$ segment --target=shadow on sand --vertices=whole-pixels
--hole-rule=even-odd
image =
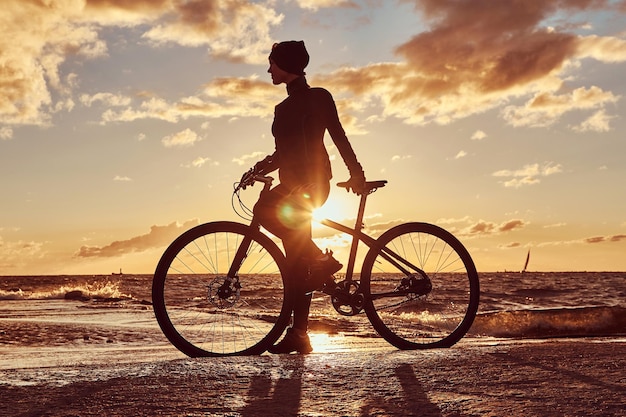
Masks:
[[[363,417],[374,415],[401,416],[440,417],[441,413],[438,407],[430,402],[422,385],[418,380],[412,366],[408,364],[401,364],[394,369],[394,374],[397,381],[390,381],[389,386],[395,387],[400,386],[402,392],[378,392],[374,389],[365,390],[373,395],[363,395],[363,391],[357,389],[337,392],[330,396],[326,394],[326,401],[330,401],[333,405],[329,407],[345,416],[346,409],[350,409],[360,404],[355,414]],[[303,401],[303,384],[302,377],[305,372],[304,358],[300,357],[290,362],[285,368],[289,370],[289,376],[278,378],[274,384],[270,372],[264,372],[251,379],[249,391],[246,396],[248,403],[240,412],[242,417],[250,417],[262,415],[284,416],[313,415],[322,415],[330,410],[323,408],[319,410],[301,410],[302,403],[311,403],[310,394],[316,392],[315,388],[308,387],[305,400]],[[307,385],[318,385],[321,391],[328,393],[328,387],[322,387],[333,377],[327,374],[327,378],[319,378],[319,381],[307,381]],[[360,381],[355,377],[353,382],[355,389],[361,384],[367,385],[372,383],[366,379]],[[345,402],[344,407],[340,406],[342,401]]]

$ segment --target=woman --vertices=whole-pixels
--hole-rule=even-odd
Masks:
[[[304,69],[308,65],[309,57],[303,41],[286,41],[274,45],[269,56],[269,71],[274,85],[286,84],[288,97],[276,106],[272,132],[275,139],[275,152],[256,164],[253,169],[258,173],[268,173],[278,169],[280,184],[259,199],[254,208],[255,215],[264,227],[282,240],[287,261],[289,284],[298,290],[293,309],[293,322],[282,341],[268,350],[272,353],[310,353],[312,349],[307,333],[311,293],[333,279],[332,275],[343,266],[332,257],[332,252],[323,253],[312,241],[311,230],[311,213],[313,209],[323,205],[328,197],[332,175],[330,160],[323,141],[325,130],[329,132],[350,173],[349,185],[358,195],[365,181],[364,173],[347,138],[339,119],[333,98],[327,90],[320,88],[311,88],[306,81]]]

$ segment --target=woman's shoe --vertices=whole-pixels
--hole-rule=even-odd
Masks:
[[[292,328],[288,328],[285,336],[280,342],[268,349],[269,352],[273,354],[287,354],[295,352],[302,354],[312,353],[313,349],[310,343],[310,339],[306,333],[299,333]]]
[[[326,286],[334,287],[334,281],[333,274],[339,271],[344,266],[332,256],[333,252],[327,250],[325,254],[311,263],[309,267],[308,274],[303,285],[305,294],[307,294],[317,290],[321,290]]]

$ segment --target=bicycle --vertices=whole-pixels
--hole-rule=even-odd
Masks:
[[[153,280],[152,295],[155,316],[164,334],[176,348],[191,357],[262,354],[279,339],[290,321],[293,290],[284,276],[286,269],[284,253],[267,234],[263,233],[252,212],[248,210],[251,220],[249,225],[228,221],[218,221],[199,225],[183,233],[166,249],[157,266]],[[477,312],[479,301],[479,278],[472,258],[461,242],[450,233],[435,225],[417,222],[400,224],[374,238],[364,233],[363,221],[367,197],[386,185],[387,181],[367,181],[360,195],[360,202],[354,227],[349,227],[328,219],[322,220],[323,225],[353,237],[344,280],[320,289],[330,296],[333,307],[341,315],[354,316],[363,312],[379,335],[398,349],[421,349],[450,347],[459,341],[470,328]],[[239,193],[247,186],[259,182],[264,184],[261,193],[268,192],[274,178],[250,172],[246,180],[236,184],[232,199],[237,198],[244,209]],[[369,248],[364,258],[358,280],[354,270],[359,242],[363,242]],[[348,183],[338,183],[340,187],[349,188]]]

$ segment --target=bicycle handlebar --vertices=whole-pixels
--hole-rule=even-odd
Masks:
[[[241,189],[245,190],[249,186],[253,186],[255,182],[261,182],[269,186],[271,185],[274,179],[273,177],[264,175],[257,172],[252,168],[245,173],[244,173],[240,181],[236,184],[235,188],[235,192]]]
[[[241,189],[245,190],[249,186],[253,186],[255,182],[259,182],[264,183],[266,187],[270,187],[274,179],[273,177],[256,172],[254,168],[252,168],[244,174],[235,188],[235,192]],[[386,180],[379,180],[377,181],[366,181],[363,186],[363,189],[356,193],[358,194],[369,194],[377,189],[385,186],[387,182]],[[338,182],[336,185],[349,191],[354,188],[352,183],[348,180],[343,182]]]

